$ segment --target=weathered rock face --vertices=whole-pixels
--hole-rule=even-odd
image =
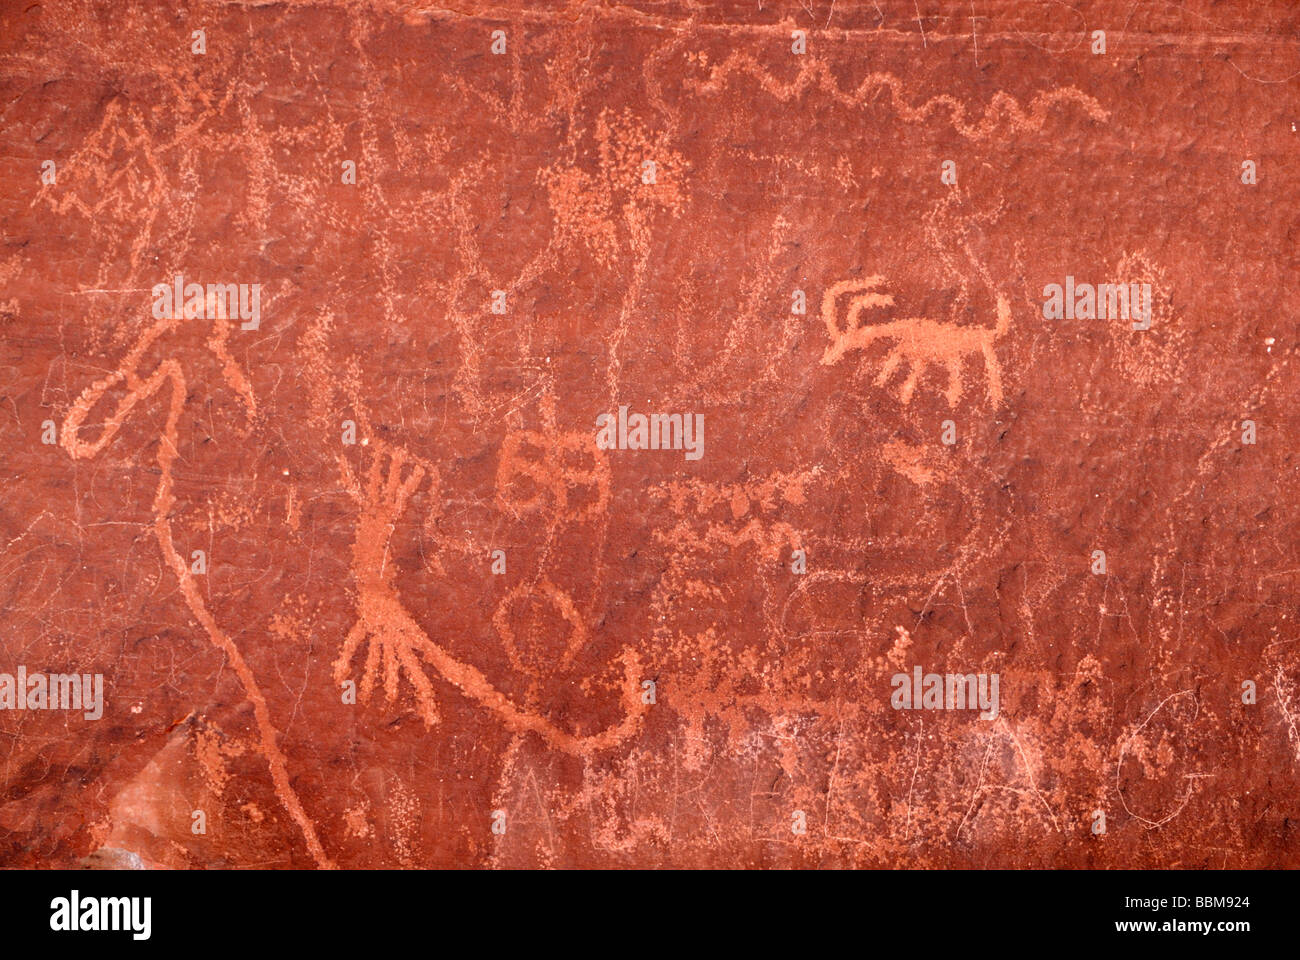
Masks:
[[[10,5],[0,16],[0,219],[0,748],[4,751],[0,862],[8,866],[1295,866],[1300,706],[1296,313],[1299,12],[1286,4],[1084,5],[925,3],[719,3],[553,4]]]

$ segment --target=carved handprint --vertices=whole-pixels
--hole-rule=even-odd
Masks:
[[[360,688],[361,702],[369,701],[382,665],[386,700],[391,703],[397,696],[403,671],[414,689],[417,707],[427,727],[439,722],[435,693],[417,654],[433,653],[433,645],[402,605],[394,584],[394,569],[387,564],[389,542],[396,523],[411,497],[430,471],[400,448],[379,442],[372,459],[364,491],[354,481],[346,460],[339,457],[345,485],[361,507],[353,549],[354,569],[359,593],[358,620],[348,635],[334,665],[335,682],[346,680],[350,664],[363,643],[370,641]],[[411,463],[404,479],[402,474],[409,458]]]
[[[436,493],[436,468],[396,447],[378,442],[363,489],[355,480],[351,469],[343,458],[339,459],[344,485],[361,507],[353,550],[354,573],[359,593],[358,618],[345,640],[333,667],[336,681],[343,682],[361,646],[369,640],[360,689],[362,702],[368,701],[382,669],[387,701],[396,699],[403,673],[414,688],[417,706],[427,726],[438,722],[436,695],[421,660],[467,696],[496,713],[513,733],[535,732],[554,748],[575,755],[586,755],[621,742],[636,731],[647,706],[640,696],[640,666],[634,651],[624,649],[623,720],[601,732],[583,736],[564,731],[536,713],[520,707],[493,686],[477,668],[459,660],[431,639],[404,608],[396,591],[394,569],[388,563],[388,546],[394,527],[426,476],[433,476]]]

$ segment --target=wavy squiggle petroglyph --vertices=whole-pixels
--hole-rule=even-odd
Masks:
[[[1000,125],[1006,124],[1017,133],[1042,131],[1052,107],[1059,105],[1074,105],[1095,121],[1101,122],[1109,119],[1109,112],[1094,98],[1075,87],[1061,87],[1038,94],[1025,109],[1015,97],[1001,91],[993,95],[981,119],[969,123],[967,106],[951,95],[939,94],[914,107],[904,100],[906,84],[894,74],[879,72],[868,75],[851,91],[843,89],[833,76],[827,63],[820,60],[810,60],[801,66],[795,78],[787,83],[779,80],[749,53],[737,52],[710,69],[708,81],[688,80],[687,84],[702,93],[718,93],[733,75],[747,75],[756,79],[763,90],[784,102],[795,99],[814,89],[826,94],[843,107],[859,107],[871,102],[881,90],[888,91],[891,106],[899,118],[908,123],[921,123],[939,111],[947,111],[950,123],[959,134],[970,140],[984,140],[993,136]]]

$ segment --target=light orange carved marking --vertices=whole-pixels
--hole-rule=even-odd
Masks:
[[[1104,122],[1110,115],[1097,100],[1075,87],[1057,87],[1037,94],[1025,109],[1015,97],[1002,91],[995,92],[979,120],[969,120],[967,105],[948,94],[937,95],[916,106],[906,103],[904,81],[891,73],[875,72],[868,75],[852,90],[841,88],[826,61],[808,58],[792,81],[782,82],[762,66],[752,54],[742,52],[732,54],[722,63],[712,67],[707,80],[687,79],[687,86],[704,93],[719,93],[733,74],[752,76],[764,91],[784,102],[801,97],[811,90],[818,90],[843,107],[860,107],[880,101],[884,91],[896,115],[906,123],[928,122],[932,114],[945,113],[951,126],[962,136],[971,140],[983,140],[994,136],[1002,126],[1018,134],[1042,131],[1052,107],[1069,104],[1079,108],[1095,121]]]
[[[290,782],[285,759],[279,749],[269,709],[252,672],[234,642],[221,630],[205,603],[186,562],[174,545],[170,515],[173,503],[173,463],[177,456],[178,425],[187,391],[183,370],[175,358],[163,359],[150,375],[142,380],[136,369],[145,351],[164,335],[185,321],[161,320],[149,327],[127,353],[118,369],[86,388],[70,410],[61,429],[61,444],[73,459],[92,459],[109,445],[137,404],[146,401],[170,382],[172,388],[165,427],[160,437],[157,460],[161,472],[153,506],[155,535],[164,558],[176,576],[186,604],[205,629],[211,642],[227,656],[253,707],[261,744],[279,800],[299,827],[312,857],[323,869],[335,866],[322,848],[313,825]],[[224,378],[247,405],[250,416],[257,416],[253,391],[227,349],[229,324],[218,320],[206,346],[222,362]],[[87,415],[111,388],[123,383],[128,390],[106,422],[103,431],[94,443],[79,438]]]
[[[878,340],[892,340],[896,342],[889,350],[875,383],[883,386],[902,363],[907,363],[911,369],[899,393],[900,401],[908,404],[926,364],[938,364],[947,371],[948,385],[945,396],[950,406],[955,405],[963,394],[962,364],[968,355],[979,354],[983,356],[989,398],[999,404],[1003,397],[1000,366],[994,348],[995,341],[1009,330],[1011,318],[1010,304],[1001,293],[997,298],[997,319],[995,327],[964,326],[921,318],[904,318],[876,324],[860,324],[861,313],[866,309],[894,306],[893,296],[879,291],[884,283],[884,277],[874,276],[861,281],[843,281],[830,287],[823,296],[822,315],[831,341],[820,362],[825,365],[835,364],[846,352],[866,348]],[[836,319],[836,300],[844,294],[851,294],[843,327]]]
[[[402,604],[395,587],[395,569],[388,561],[388,540],[394,525],[429,471],[418,461],[403,475],[408,456],[402,449],[381,442],[376,444],[364,490],[354,481],[351,469],[339,458],[345,484],[361,507],[353,553],[354,574],[359,594],[358,621],[349,631],[333,669],[337,682],[345,680],[362,644],[369,640],[360,690],[362,702],[368,702],[382,667],[388,701],[396,699],[403,671],[415,690],[417,707],[427,727],[439,722],[435,694],[419,660],[424,660],[467,696],[496,713],[513,733],[535,732],[554,748],[575,755],[587,755],[621,742],[636,731],[646,709],[639,696],[640,665],[634,651],[624,650],[623,721],[599,733],[581,737],[560,729],[543,718],[520,708],[494,687],[478,669],[459,660],[431,640]]]

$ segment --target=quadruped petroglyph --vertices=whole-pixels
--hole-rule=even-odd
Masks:
[[[885,278],[877,276],[858,281],[843,281],[829,286],[822,300],[822,316],[830,341],[820,361],[830,366],[852,351],[867,350],[879,340],[890,344],[875,381],[877,386],[886,385],[901,365],[908,373],[897,394],[903,404],[909,403],[928,364],[936,366],[946,373],[947,383],[944,395],[950,407],[958,404],[965,390],[963,368],[969,358],[982,357],[988,398],[996,405],[1003,401],[1001,368],[994,346],[1011,328],[1011,307],[1005,296],[997,296],[996,323],[991,327],[973,327],[915,317],[873,322],[862,317],[866,311],[895,307],[894,297],[885,291]]]

